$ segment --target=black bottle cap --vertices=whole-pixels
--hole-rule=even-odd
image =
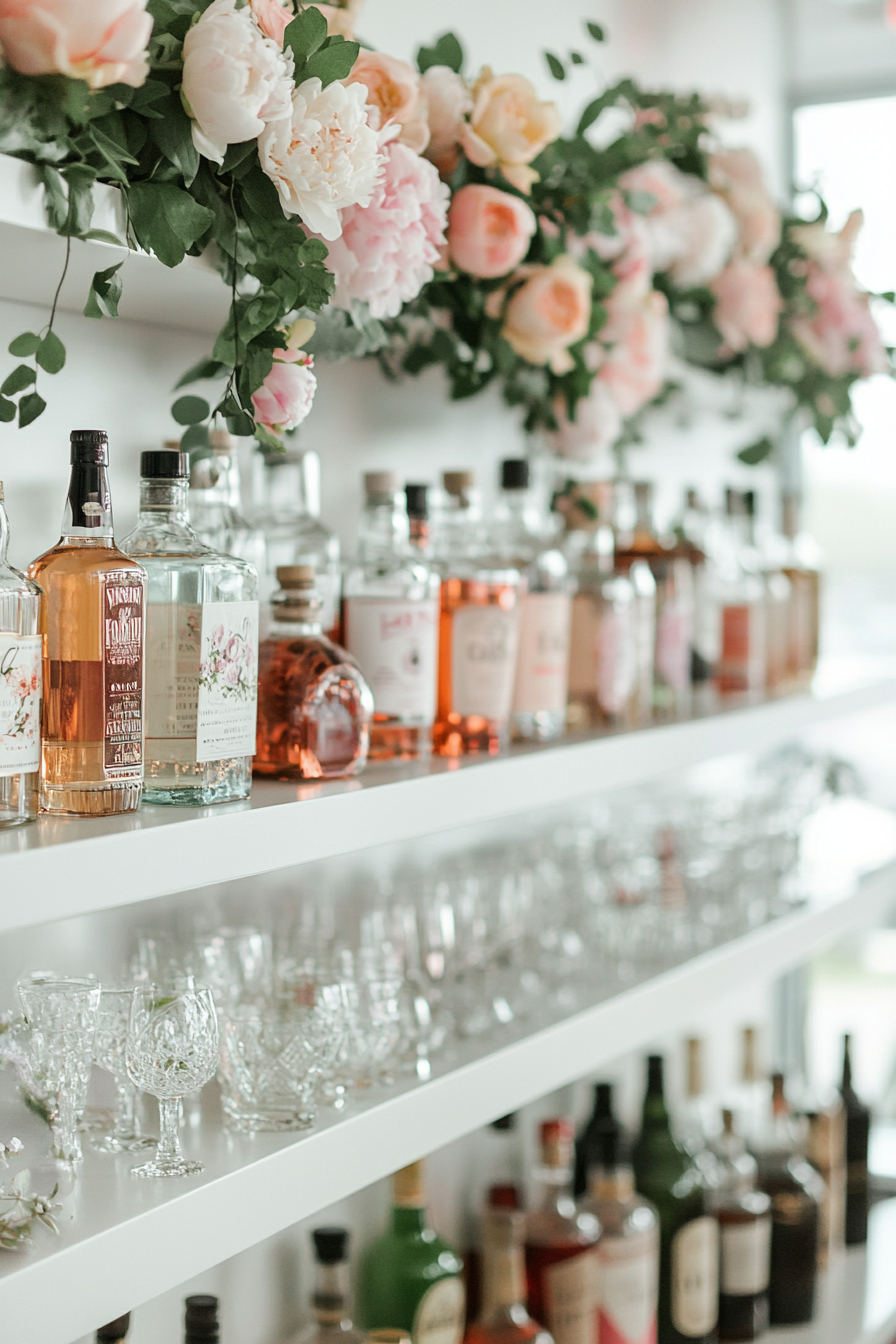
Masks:
[[[130,1312],[121,1317],[99,1328],[96,1333],[96,1344],[118,1344],[125,1339],[129,1328],[130,1320]]]
[[[500,1131],[509,1131],[515,1129],[516,1113],[510,1113],[491,1122],[491,1128]]]
[[[756,493],[753,489],[742,492],[744,511],[747,516],[751,518],[755,517],[756,513]]]
[[[428,518],[428,486],[424,484],[408,483],[405,487],[405,492],[407,512],[410,518],[424,519]]]
[[[312,1230],[312,1235],[317,1261],[322,1264],[333,1264],[342,1262],[346,1260],[349,1235],[347,1229],[335,1226],[326,1226]]]
[[[647,1090],[654,1093],[662,1093],[664,1084],[664,1060],[662,1055],[648,1055],[647,1060]]]
[[[219,1339],[218,1298],[211,1295],[195,1295],[185,1299],[185,1344],[217,1344]]]
[[[92,463],[102,465],[108,465],[108,436],[105,430],[73,430],[70,434],[70,460],[72,464],[81,463]]]
[[[505,459],[501,464],[501,488],[505,490],[525,490],[529,488],[530,476],[529,460],[525,459]]]
[[[597,1082],[594,1087],[594,1115],[601,1117],[612,1117],[612,1084],[605,1082]]]
[[[189,456],[178,451],[165,449],[146,451],[141,454],[140,473],[142,478],[153,479],[188,479],[190,474]]]

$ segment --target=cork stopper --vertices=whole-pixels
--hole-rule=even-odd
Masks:
[[[177,437],[163,439],[163,449],[167,451],[179,452],[180,450],[181,439]]]
[[[542,1153],[543,1166],[555,1168],[568,1168],[572,1161],[575,1130],[572,1121],[563,1117],[546,1120],[540,1127],[540,1137]]]
[[[401,489],[401,482],[398,473],[391,471],[366,472],[363,477],[363,481],[365,496],[368,502],[392,503],[395,496]]]
[[[225,428],[216,426],[209,431],[209,442],[213,453],[217,455],[231,455],[235,449],[235,438]]]
[[[701,1038],[691,1037],[686,1040],[687,1060],[687,1070],[686,1095],[690,1098],[696,1098],[702,1096],[704,1089],[703,1066],[703,1050]]]
[[[417,1161],[395,1172],[392,1179],[393,1183],[393,1204],[397,1207],[419,1208],[425,1206],[425,1195],[423,1161]]]
[[[772,1091],[772,1114],[776,1117],[789,1114],[789,1106],[784,1091],[784,1074],[777,1072],[771,1075]]]
[[[378,1344],[410,1344],[411,1337],[408,1332],[399,1328],[379,1328],[367,1331],[367,1339]]]
[[[754,1082],[758,1080],[757,1051],[757,1033],[755,1027],[744,1027],[742,1035],[742,1081],[747,1082]]]
[[[315,580],[315,566],[307,564],[285,566],[278,566],[276,570],[276,577],[280,587],[289,591],[300,590],[308,590],[313,588]]]
[[[474,488],[476,483],[475,472],[468,470],[454,470],[443,472],[443,486],[446,492],[453,496],[462,496],[468,491]]]

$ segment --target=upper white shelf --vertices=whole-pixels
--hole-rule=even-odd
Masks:
[[[145,808],[135,815],[104,820],[42,818],[37,824],[0,836],[0,892],[18,894],[18,899],[0,901],[0,932],[132,903],[364,849],[564,803],[574,798],[638,784],[732,752],[766,749],[816,724],[896,700],[896,679],[873,681],[833,692],[801,694],[745,708],[728,709],[701,719],[538,747],[516,748],[498,759],[450,761],[439,758],[417,764],[372,767],[357,780],[298,784],[256,784],[249,801],[204,809]]]
[[[185,1149],[206,1161],[206,1172],[191,1181],[160,1183],[135,1182],[128,1172],[135,1157],[109,1158],[88,1151],[58,1239],[41,1233],[34,1251],[0,1257],[0,1317],[4,1344],[64,1344],[381,1178],[392,1171],[656,1039],[659,1023],[662,1034],[684,1030],[734,986],[783,972],[841,934],[884,917],[896,900],[896,821],[876,808],[848,801],[831,808],[818,843],[818,865],[838,848],[849,858],[838,895],[820,896],[803,908],[621,992],[613,992],[573,1016],[539,1027],[529,1021],[488,1042],[470,1043],[435,1061],[433,1078],[358,1097],[341,1119],[326,1113],[306,1136],[234,1136],[222,1130],[214,1087],[204,1089],[202,1125],[185,1130]],[[30,1157],[46,1143],[46,1134],[16,1101],[0,1106],[0,1134],[22,1136]],[[819,1337],[818,1344],[884,1344],[884,1336],[844,1334]],[[862,864],[884,863],[861,880]]]
[[[174,270],[165,267],[153,256],[104,243],[73,240],[68,275],[59,300],[62,309],[82,313],[93,274],[127,258],[122,274],[124,289],[120,310],[120,318],[215,334],[226,319],[230,297],[222,278],[202,259],[188,257]],[[65,242],[48,227],[44,210],[43,193],[35,168],[20,160],[0,154],[0,298],[50,306],[64,265]],[[124,237],[124,217],[118,190],[102,184],[94,189],[95,211],[92,227]]]

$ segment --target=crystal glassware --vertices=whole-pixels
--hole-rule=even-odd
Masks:
[[[112,1131],[91,1139],[91,1147],[100,1152],[117,1154],[124,1152],[139,1151],[156,1146],[156,1140],[141,1133],[137,1110],[137,1089],[127,1074],[126,1053],[130,1012],[133,999],[134,985],[102,985],[94,1047],[94,1061],[101,1068],[111,1073],[115,1081],[117,1093],[117,1102]]]
[[[160,1137],[155,1158],[131,1171],[133,1176],[146,1178],[188,1177],[204,1170],[204,1164],[184,1158],[178,1134],[179,1100],[202,1087],[215,1075],[218,1063],[219,1031],[213,996],[209,987],[187,980],[169,988],[155,985],[139,986],[134,990],[129,1022],[126,1060],[129,1077],[141,1089],[157,1097],[160,1117]]]
[[[4,505],[3,485],[0,481],[0,828],[19,825],[36,819],[39,810],[40,718],[42,675],[42,643],[39,628],[42,593],[38,586],[8,563],[9,524]]]
[[[320,1057],[320,1043],[309,1019],[314,1010],[300,1004],[282,1002],[268,1005],[236,1005],[222,1012],[219,1078],[226,1125],[241,1132],[281,1132],[307,1128],[314,1120],[313,1090]]]
[[[101,989],[95,979],[61,978],[52,980],[18,982],[17,989],[27,1028],[27,1069],[33,1094],[45,1103],[53,1136],[52,1155],[60,1160],[69,1163],[79,1162],[83,1156],[78,1131],[78,1120],[85,1106],[92,1065]]]

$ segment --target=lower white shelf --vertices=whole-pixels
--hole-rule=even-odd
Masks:
[[[534,1030],[531,1023],[488,1043],[471,1043],[438,1060],[428,1083],[405,1081],[389,1091],[355,1099],[342,1117],[326,1114],[306,1136],[232,1136],[221,1128],[215,1088],[204,1090],[202,1125],[186,1133],[185,1149],[207,1163],[203,1176],[183,1182],[152,1184],[134,1181],[128,1171],[137,1159],[88,1153],[74,1191],[67,1200],[60,1239],[41,1233],[34,1251],[0,1256],[0,1338],[7,1344],[65,1344],[414,1160],[656,1038],[658,1032],[676,1032],[734,985],[777,975],[845,932],[880,919],[896,902],[896,846],[891,846],[884,866],[835,895],[828,894],[773,922],[600,1001],[569,1017]],[[0,1107],[0,1137],[22,1136],[31,1156],[46,1146],[47,1134],[14,1101]]]

